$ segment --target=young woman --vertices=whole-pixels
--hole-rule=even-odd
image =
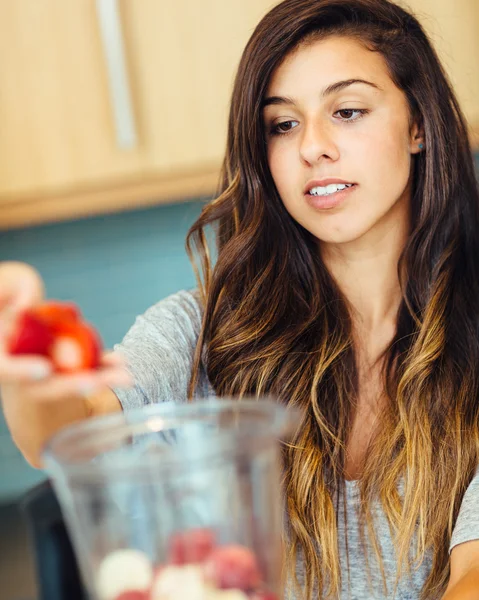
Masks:
[[[202,268],[198,290],[184,291],[158,303],[140,316],[117,349],[127,359],[133,384],[117,362],[96,375],[63,378],[49,376],[47,363],[1,357],[0,368],[4,408],[14,438],[29,462],[39,465],[39,447],[52,432],[72,420],[170,399],[185,401],[207,395],[275,395],[279,401],[302,407],[304,419],[292,444],[284,450],[289,582],[292,598],[479,599],[479,329],[479,195],[463,116],[434,50],[415,18],[388,0],[284,0],[261,20],[244,51],[234,86],[226,153],[219,192],[192,228],[187,241],[190,253],[199,252]],[[0,269],[5,304],[17,297],[21,281],[31,303],[41,298],[41,281],[26,265],[6,265]],[[214,269],[210,263],[204,228],[215,226],[218,254]]]

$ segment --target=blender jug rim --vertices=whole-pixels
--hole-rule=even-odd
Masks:
[[[69,474],[94,478],[96,473],[100,478],[106,473],[110,476],[120,473],[124,476],[126,471],[131,471],[133,476],[140,475],[142,470],[161,465],[163,469],[183,467],[190,468],[196,463],[221,456],[225,458],[255,452],[275,440],[288,435],[298,420],[298,411],[266,396],[259,399],[209,398],[183,404],[171,402],[149,405],[105,416],[97,417],[65,427],[52,437],[43,448],[43,456],[47,470],[53,471],[59,468]],[[98,455],[101,455],[101,448],[111,444],[129,442],[143,434],[150,436],[155,433],[165,435],[174,428],[209,423],[219,426],[219,430],[208,434],[208,439],[198,441],[198,445],[188,444],[188,462],[185,466],[185,455],[178,454],[178,449],[185,448],[176,442],[169,446],[163,443],[156,451],[147,452],[141,456],[141,462],[136,458],[130,466],[122,461],[96,462],[94,447],[98,446]],[[231,419],[222,430],[218,419],[227,415]],[[234,417],[243,419],[238,428],[234,427]]]

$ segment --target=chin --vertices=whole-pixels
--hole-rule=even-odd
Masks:
[[[311,232],[321,244],[332,244],[336,245],[353,243],[359,240],[367,233],[368,229],[365,228],[360,230],[351,230],[331,231]]]

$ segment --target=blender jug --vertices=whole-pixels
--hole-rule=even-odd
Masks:
[[[56,434],[44,450],[44,464],[51,478],[61,505],[87,591],[93,600],[279,600],[282,596],[282,540],[284,505],[282,497],[279,437],[285,438],[295,421],[295,413],[278,403],[268,400],[215,400],[185,404],[165,403],[89,420],[68,427]]]

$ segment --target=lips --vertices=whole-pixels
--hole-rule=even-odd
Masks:
[[[308,205],[315,210],[328,210],[340,207],[356,190],[358,186],[354,184],[349,187],[347,187],[342,190],[338,190],[337,192],[326,195],[312,195],[308,193],[305,193],[304,197]]]
[[[353,182],[337,178],[323,178],[325,179],[313,180],[309,181],[306,185],[304,189],[304,194],[308,194],[311,189],[317,187],[325,187],[331,184],[338,184],[357,185]]]

